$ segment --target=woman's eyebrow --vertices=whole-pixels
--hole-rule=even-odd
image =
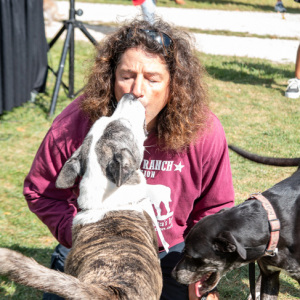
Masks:
[[[159,72],[153,71],[154,72],[150,71],[147,71],[143,73],[147,75],[147,76],[151,76],[155,77],[156,76],[161,78],[162,76],[163,75]],[[121,69],[120,72],[122,74],[127,74],[125,73],[132,74],[136,74],[137,72],[131,69],[125,68],[123,69]]]
[[[120,72],[123,73],[136,73],[131,69],[129,69],[125,68],[127,69],[123,68],[125,69],[120,69]]]

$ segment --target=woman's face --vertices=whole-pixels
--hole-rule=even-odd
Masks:
[[[146,52],[138,48],[131,48],[126,50],[122,56],[119,64],[117,67],[115,77],[115,85],[114,90],[117,101],[119,101],[125,93],[132,93],[144,105],[146,112],[146,118],[147,130],[149,131],[155,127],[157,116],[167,103],[169,98],[169,92],[170,74],[167,66],[164,61],[159,55]]]

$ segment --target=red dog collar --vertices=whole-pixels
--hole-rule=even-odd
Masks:
[[[265,255],[272,256],[276,255],[277,251],[278,251],[277,247],[279,239],[280,231],[280,222],[277,218],[276,214],[271,204],[268,199],[264,197],[261,193],[254,193],[256,194],[251,194],[249,199],[246,200],[251,200],[255,199],[259,200],[262,204],[265,210],[267,211],[269,224],[270,228],[270,233],[271,231],[269,243],[265,251]]]

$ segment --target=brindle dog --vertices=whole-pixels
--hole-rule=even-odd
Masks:
[[[158,247],[156,235],[153,225],[153,209],[147,196],[145,179],[139,169],[143,154],[145,110],[141,103],[135,99],[132,95],[126,94],[120,101],[115,112],[111,117],[102,117],[94,124],[82,145],[65,164],[56,182],[58,187],[65,188],[72,186],[78,175],[82,176],[78,204],[81,210],[74,218],[72,232],[73,246],[66,259],[65,268],[66,274],[46,268],[33,260],[17,252],[0,247],[0,274],[8,276],[13,281],[45,291],[56,294],[67,299],[114,299],[139,300],[143,299],[156,300],[160,298],[162,286],[162,275],[157,251]]]

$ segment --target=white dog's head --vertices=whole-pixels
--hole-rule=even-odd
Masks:
[[[146,137],[145,128],[145,109],[141,103],[131,94],[125,94],[119,102],[115,111],[111,117],[102,117],[95,122],[82,144],[67,161],[63,167],[56,181],[56,187],[61,188],[68,188],[74,185],[75,181],[78,176],[82,177],[80,185],[80,195],[78,203],[81,208],[90,209],[90,205],[83,207],[81,205],[86,206],[86,201],[79,201],[87,197],[90,204],[95,201],[103,200],[110,193],[118,187],[124,184],[138,184],[141,180],[140,172],[138,172],[143,156],[144,148],[143,144]]]

